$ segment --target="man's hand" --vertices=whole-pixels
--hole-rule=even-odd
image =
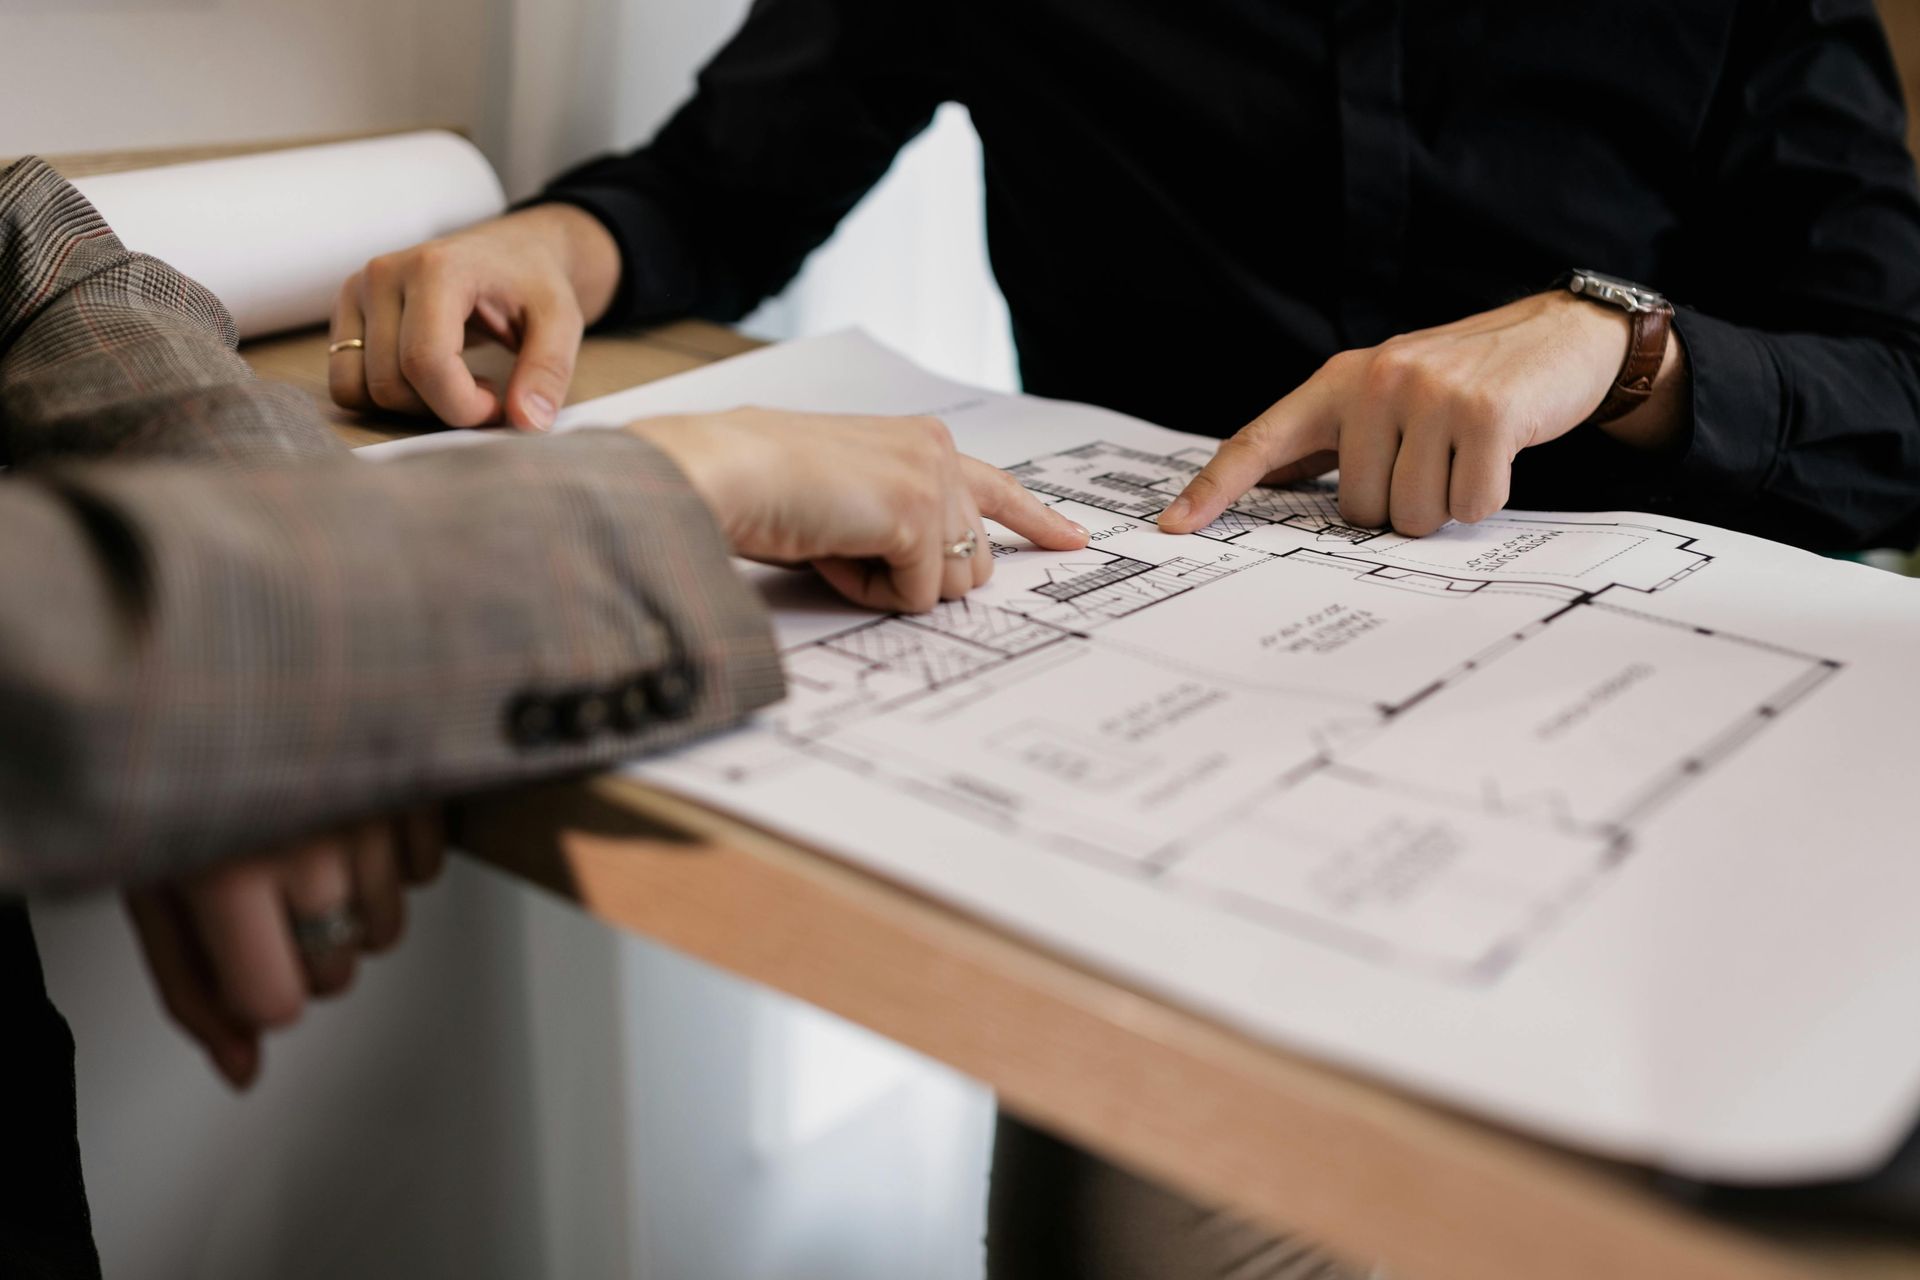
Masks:
[[[246,1088],[259,1073],[261,1032],[295,1023],[309,998],[336,995],[352,983],[357,951],[380,952],[397,943],[404,924],[403,886],[424,884],[438,874],[444,857],[438,812],[425,809],[394,820],[365,822],[260,859],[222,866],[187,879],[129,893],[125,900],[161,1000],[174,1021],[209,1052],[220,1074],[236,1088]],[[329,917],[357,922],[357,938],[304,939],[301,935]]]
[[[469,427],[504,421],[523,430],[547,430],[566,397],[584,327],[604,314],[618,285],[621,267],[617,244],[595,217],[568,205],[547,205],[524,210],[447,237],[373,260],[342,287],[330,328],[333,341],[359,338],[365,348],[340,350],[329,357],[329,387],[334,400],[344,407],[436,416],[450,426]],[[474,377],[460,356],[470,338],[494,339],[516,352],[516,365],[505,391]]]
[[[1615,381],[1629,345],[1628,315],[1564,293],[1551,291],[1445,326],[1396,337],[1375,348],[1340,353],[1301,386],[1231,438],[1159,518],[1161,529],[1180,534],[1205,527],[1255,484],[1288,484],[1339,467],[1339,509],[1344,520],[1362,529],[1390,526],[1402,534],[1422,537],[1452,520],[1474,523],[1501,509],[1508,499],[1511,465],[1520,451],[1562,436],[1588,420]],[[1685,351],[1672,336],[1652,398],[1629,415],[1599,428],[1636,447],[1655,449],[1670,445],[1685,424]]]
[[[673,457],[715,516],[736,555],[779,564],[811,563],[842,595],[869,608],[922,612],[943,599],[957,599],[989,579],[994,561],[981,517],[991,518],[1045,549],[1072,550],[1087,545],[1087,531],[1042,504],[1008,474],[956,452],[951,435],[939,420],[825,416],[745,408],[724,414],[642,420],[627,428]],[[972,534],[973,555],[958,559],[948,552]]]

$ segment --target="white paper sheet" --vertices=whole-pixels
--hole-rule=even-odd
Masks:
[[[1876,1161],[1907,1131],[1920,1092],[1920,857],[1911,792],[1920,722],[1920,584],[1686,521],[1637,514],[1509,514],[1416,541],[1345,528],[1324,489],[1255,493],[1204,535],[1164,536],[1149,521],[1213,444],[1088,407],[986,393],[932,377],[856,334],[776,347],[569,410],[563,428],[755,403],[796,409],[941,414],[963,449],[1005,467],[1096,534],[1088,551],[1045,554],[996,529],[997,575],[984,591],[918,619],[880,619],[840,604],[804,576],[763,571],[791,673],[791,698],[747,728],[635,769],[638,775],[912,885],[1254,1033],[1549,1137],[1701,1175],[1755,1181],[1836,1175]]]
[[[93,202],[128,247],[160,258],[211,289],[232,312],[243,339],[326,320],[342,283],[374,256],[407,247],[495,215],[505,209],[502,188],[487,161],[471,143],[446,131],[421,132],[81,178],[74,184]]]

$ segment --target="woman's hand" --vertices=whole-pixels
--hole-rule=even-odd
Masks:
[[[207,1050],[220,1074],[236,1088],[246,1088],[259,1073],[261,1033],[297,1022],[309,997],[338,995],[351,983],[359,951],[382,952],[397,943],[404,925],[403,886],[424,884],[438,874],[444,858],[439,814],[430,808],[390,820],[364,822],[262,858],[224,865],[185,879],[129,893],[125,900],[162,1003],[183,1031]]]
[[[1087,531],[1048,508],[1004,472],[957,453],[949,431],[936,419],[827,416],[745,408],[725,414],[648,419],[627,428],[673,457],[714,513],[735,554],[768,562],[812,564],[842,595],[865,607],[917,613],[965,594],[991,577],[993,556],[981,518],[990,518],[1045,549],[1070,550],[1086,546]]]
[[[1522,450],[1562,436],[1590,419],[1617,377],[1630,341],[1628,315],[1563,292],[1550,292],[1441,327],[1395,337],[1377,347],[1340,353],[1301,386],[1231,438],[1159,518],[1162,529],[1179,534],[1205,527],[1255,484],[1290,484],[1339,466],[1339,509],[1346,522],[1365,529],[1389,525],[1402,534],[1424,536],[1452,520],[1474,523],[1503,508],[1508,498],[1512,462]],[[1626,416],[1598,428],[1635,447],[1666,448],[1683,430],[1687,381],[1684,350],[1672,335],[1651,399]]]

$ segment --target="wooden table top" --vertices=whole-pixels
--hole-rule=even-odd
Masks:
[[[1920,1276],[1920,1238],[1707,1216],[1663,1195],[1645,1170],[1575,1155],[1278,1049],[1108,978],[870,873],[617,776],[539,786],[470,803],[456,818],[463,847],[497,867],[561,895],[600,919],[836,1013],[993,1086],[1007,1109],[1184,1192],[1317,1239],[1351,1259],[1383,1263],[1395,1280],[1507,1280],[1699,1277],[1704,1280]],[[757,343],[717,326],[686,322],[632,337],[590,338],[581,356],[573,398],[587,399],[747,351]],[[245,353],[259,372],[325,396],[325,336],[306,334],[251,345]],[[351,443],[399,434],[398,420],[364,420],[326,406]]]

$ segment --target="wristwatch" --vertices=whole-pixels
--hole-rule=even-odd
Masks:
[[[1625,416],[1648,399],[1664,360],[1674,309],[1664,296],[1645,287],[1588,269],[1576,268],[1563,275],[1557,284],[1572,293],[1596,303],[1618,308],[1628,313],[1631,321],[1629,347],[1619,373],[1603,402],[1589,420],[1595,423],[1606,423]]]

